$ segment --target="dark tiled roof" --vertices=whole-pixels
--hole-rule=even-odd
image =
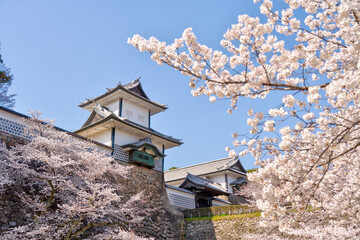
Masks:
[[[161,104],[150,100],[145,93],[142,88],[141,83],[138,78],[135,80],[123,86],[120,82],[116,87],[110,89],[105,93],[95,98],[89,99],[86,101],[80,103],[79,106],[83,108],[90,104],[94,102],[96,102],[105,97],[119,90],[122,90],[149,103],[154,105],[164,110],[168,109],[167,108],[166,105]]]
[[[146,94],[143,89],[140,81],[140,76],[139,78],[125,85],[123,85],[124,87],[125,88],[149,100],[150,100]]]
[[[244,183],[247,183],[247,180],[242,178],[237,180],[236,180],[230,183],[230,185],[240,185]]]
[[[200,190],[209,191],[214,193],[217,195],[229,195],[229,193],[218,183],[214,181],[208,179],[202,178],[198,176],[190,174],[189,173],[183,183],[178,187],[183,188],[185,188],[186,189],[194,187]]]

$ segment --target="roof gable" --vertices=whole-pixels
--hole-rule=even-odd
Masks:
[[[141,78],[139,76],[139,78],[133,81],[132,82],[125,85],[124,84],[124,88],[128,89],[128,90],[133,92],[138,95],[149,100],[150,100],[149,98],[144,91],[142,87],[141,83],[139,79]]]
[[[246,171],[242,165],[240,161],[239,157],[235,157],[235,158],[230,159],[230,161],[229,161],[222,166],[218,168],[218,170],[229,169],[230,169],[234,170],[239,171],[246,174]]]
[[[239,158],[225,158],[193,165],[169,171],[164,171],[165,182],[177,181],[178,180],[185,179],[188,173],[190,173],[198,176],[202,176],[213,173],[222,171],[231,170],[235,171],[240,174],[245,175],[247,174],[241,163]]]
[[[241,163],[239,159],[237,159],[237,160],[234,164],[230,166],[230,168],[241,172],[246,173],[246,171]]]
[[[81,128],[88,126],[99,121],[103,119],[104,118],[99,115],[94,111],[92,111],[92,112],[87,120],[82,126]]]
[[[106,117],[110,116],[112,113],[107,108],[100,105],[101,104],[96,103],[94,108],[92,112],[87,120],[83,125],[81,128],[83,128],[87,126],[89,126],[105,118]]]

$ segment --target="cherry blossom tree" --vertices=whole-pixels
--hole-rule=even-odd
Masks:
[[[251,205],[256,205],[256,200],[260,198],[261,198],[262,192],[262,185],[259,184],[251,181],[245,184],[244,184],[237,189],[236,190],[233,194],[237,195],[244,197]]]
[[[359,238],[360,228],[360,160],[359,156],[360,134],[360,57],[360,0],[284,0],[284,4],[269,0],[255,0],[260,6],[260,11],[266,20],[262,21],[257,17],[242,15],[238,16],[238,22],[229,28],[220,43],[225,51],[215,50],[199,43],[191,28],[185,29],[181,37],[169,45],[152,37],[148,41],[137,34],[127,41],[140,51],[150,53],[152,59],[161,65],[166,64],[190,78],[190,85],[193,96],[208,95],[211,103],[221,98],[231,98],[230,114],[236,109],[241,97],[265,99],[269,93],[275,92],[279,100],[272,108],[262,112],[249,109],[247,123],[251,130],[245,135],[234,133],[233,147],[227,149],[230,156],[252,154],[260,169],[248,175],[250,180],[263,186],[261,197],[257,201],[257,206],[262,210],[263,222],[266,226],[278,228],[281,232],[320,239],[348,239]]]
[[[18,145],[8,150],[3,143],[0,147],[1,156],[0,163],[0,193],[5,191],[10,185],[22,186],[24,190],[17,193],[23,205],[30,209],[26,213],[31,221],[24,225],[4,231],[0,236],[1,239],[136,239],[143,239],[123,230],[124,226],[132,222],[139,221],[147,210],[141,209],[141,193],[134,196],[126,196],[126,192],[117,180],[126,177],[129,168],[116,163],[112,157],[107,156],[104,152],[97,150],[94,144],[78,139],[66,133],[54,129],[50,122],[45,123],[39,120],[39,114],[35,113],[35,119],[26,121],[28,137],[32,140],[26,144]]]

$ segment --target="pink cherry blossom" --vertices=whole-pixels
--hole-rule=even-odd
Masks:
[[[235,110],[241,97],[264,99],[272,90],[278,97],[278,102],[265,114],[251,109],[248,113],[247,125],[251,127],[246,137],[241,143],[234,141],[234,146],[239,148],[239,156],[251,153],[260,169],[248,175],[250,180],[262,186],[262,193],[255,203],[263,212],[263,225],[273,227],[283,232],[307,238],[324,239],[356,239],[360,238],[360,108],[360,0],[284,0],[286,6],[283,8],[269,0],[254,0],[261,3],[259,7],[264,20],[246,15],[240,15],[235,23],[224,33],[224,38],[220,43],[222,50],[214,50],[199,43],[191,28],[185,30],[181,39],[184,45],[174,43],[169,45],[159,42],[155,44],[137,35],[127,41],[141,51],[146,51],[156,56],[156,62],[168,65],[189,77],[194,97],[205,94],[222,98],[230,98],[230,112]]]

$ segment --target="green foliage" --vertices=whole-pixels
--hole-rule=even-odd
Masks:
[[[180,168],[178,167],[172,166],[174,167],[172,167],[168,169],[169,171],[174,170]]]
[[[251,168],[253,169],[249,169],[245,172],[249,173],[254,172],[258,170],[258,168]]]

